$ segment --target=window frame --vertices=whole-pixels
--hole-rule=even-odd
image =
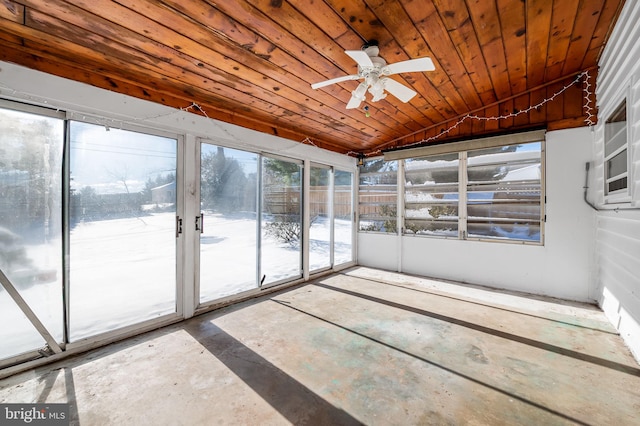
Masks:
[[[403,215],[404,226],[402,230],[402,235],[414,235],[456,239],[460,238],[462,229],[461,225],[464,215],[464,202],[461,198],[465,196],[461,191],[461,173],[463,158],[462,153],[453,153],[449,154],[438,154],[431,156],[414,157],[403,160],[404,172],[402,177],[404,184],[402,195]],[[416,161],[429,161],[429,157],[435,161],[452,162],[456,165],[443,165],[436,169],[442,175],[447,169],[451,169],[450,174],[455,174],[455,179],[450,182],[444,181],[439,182],[435,181],[436,177],[431,177],[431,182],[417,185],[409,184],[407,176],[413,174],[419,176],[422,169],[407,167],[407,160]],[[427,217],[407,217],[407,211],[418,211],[428,209]],[[416,229],[416,223],[424,223],[423,228],[433,228],[431,229]],[[433,213],[433,208],[440,208],[439,214]],[[421,201],[417,200],[425,196],[432,198]],[[451,229],[447,229],[446,224],[455,224]],[[419,206],[418,209],[409,209],[408,206]],[[454,198],[446,198],[450,194],[455,194]],[[450,212],[449,208],[453,208],[454,212]],[[457,191],[450,191],[455,187]],[[436,194],[434,200],[432,194]]]
[[[386,235],[397,235],[399,227],[402,227],[401,218],[404,214],[400,210],[401,206],[399,205],[400,193],[402,187],[403,167],[403,162],[395,160],[388,161],[381,157],[374,157],[364,160],[363,166],[358,167],[357,181],[358,185],[357,200],[357,207],[358,219],[356,224],[358,233],[374,233]],[[393,202],[373,202],[363,203],[362,200],[363,191],[361,190],[363,186],[362,181],[363,174],[380,175],[391,172],[395,173],[396,180],[395,184],[373,184],[369,186],[373,187],[378,186],[385,187],[389,193],[392,192],[391,187],[394,186],[395,198]],[[367,229],[363,229],[361,223],[363,220],[362,206],[388,206],[395,215],[391,214],[387,215],[381,213],[378,217],[364,218],[367,222],[374,222],[368,226]],[[363,173],[364,163],[375,161],[383,161],[383,163],[395,163],[395,170],[391,171],[380,171]],[[385,223],[393,224],[393,228],[389,230],[382,230]],[[377,229],[376,222],[382,222],[384,224]]]
[[[604,204],[608,204],[627,203],[631,201],[630,156],[630,149],[629,138],[631,133],[631,129],[628,111],[630,95],[629,97],[629,90],[625,90],[622,95],[617,98],[613,108],[605,114],[603,114],[606,118],[603,125],[603,169],[602,173],[603,181]],[[626,153],[625,170],[612,177],[608,177],[609,171],[608,162],[623,153]],[[624,122],[626,124],[611,137],[607,138],[607,126],[619,121],[611,121],[619,113],[623,107],[625,111]],[[623,130],[625,139],[623,144],[607,154],[607,142],[613,140],[616,136],[620,135]],[[622,188],[611,190],[609,188],[610,183],[624,178],[627,184]]]
[[[545,208],[546,197],[545,174],[546,168],[545,164],[546,160],[546,142],[543,138],[543,140],[520,143],[516,143],[504,146],[514,146],[538,143],[540,144],[539,157],[539,170],[540,176],[538,180],[539,190],[539,232],[540,236],[538,240],[533,240],[510,238],[505,238],[482,236],[469,236],[468,228],[469,216],[468,207],[473,204],[475,200],[469,201],[469,186],[472,185],[469,181],[468,175],[469,161],[469,153],[476,151],[482,151],[484,148],[476,149],[470,149],[464,153],[465,157],[464,170],[460,171],[465,177],[465,196],[467,211],[465,212],[464,239],[478,241],[484,241],[503,242],[521,244],[540,245],[544,245],[544,226],[546,221]],[[497,162],[493,164],[526,164],[527,160],[515,160],[512,162]],[[513,221],[513,219],[502,217],[498,224],[502,223],[506,224]],[[526,222],[535,222],[531,219],[527,220],[525,213],[524,215],[515,219],[522,219]],[[473,220],[475,224],[481,223],[483,221]],[[511,186],[509,183],[505,183],[507,187]],[[522,180],[521,183],[528,180]]]
[[[413,149],[384,152],[384,162],[398,161],[397,170],[397,197],[398,203],[396,220],[398,228],[397,232],[390,232],[362,229],[361,218],[358,218],[358,233],[374,232],[382,234],[396,234],[400,236],[434,238],[459,240],[482,241],[529,245],[544,245],[545,237],[546,207],[546,145],[545,130],[518,133],[430,146],[420,147]],[[476,235],[468,236],[468,165],[469,153],[489,148],[497,148],[505,146],[516,146],[534,143],[539,143],[539,210],[539,238],[534,239]],[[425,233],[414,233],[407,230],[405,224],[417,218],[406,218],[407,191],[412,185],[406,185],[406,160],[440,156],[444,154],[458,154],[458,202],[457,235],[436,235]],[[362,207],[361,199],[359,194],[359,213]],[[518,164],[521,160],[514,159],[514,163]],[[362,186],[359,177],[359,191]],[[381,159],[378,157],[367,160]]]

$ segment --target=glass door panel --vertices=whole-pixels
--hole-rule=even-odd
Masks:
[[[261,285],[265,285],[302,276],[301,236],[302,228],[302,163],[274,158],[262,157],[261,185],[262,189],[260,280]]]
[[[203,217],[200,239],[200,303],[205,302],[257,288],[257,181],[258,159],[257,154],[201,143],[200,201]]]
[[[62,119],[4,109],[0,109],[0,268],[56,341],[61,342],[63,338],[62,269],[62,244],[61,185],[64,126]],[[42,347],[44,340],[24,315],[1,284],[0,287],[0,359],[5,358]]]
[[[70,209],[70,337],[72,341],[176,312],[176,188],[177,140],[169,138],[77,122],[70,122],[70,158],[71,182]]]
[[[334,244],[334,265],[347,263],[353,261],[353,254],[352,247],[354,226],[353,203],[353,173],[340,170],[335,170],[334,175]]]
[[[312,166],[310,176],[310,194],[309,192],[310,204],[309,255],[309,270],[312,271],[331,267],[331,199],[330,182],[331,168]]]

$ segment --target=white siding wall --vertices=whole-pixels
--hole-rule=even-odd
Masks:
[[[358,264],[376,266],[426,276],[440,278],[575,300],[594,302],[596,298],[595,287],[590,278],[592,269],[594,230],[594,212],[583,200],[585,165],[592,157],[592,146],[593,134],[587,127],[546,133],[546,169],[547,221],[545,225],[545,245],[541,246],[480,241],[463,241],[448,239],[413,236],[401,237],[360,233],[359,238]],[[395,241],[400,237],[400,247]]]
[[[640,1],[627,1],[600,61],[600,73],[598,77],[597,95],[599,114],[594,143],[594,177],[590,195],[601,210],[597,213],[595,243],[595,284],[599,292],[598,301],[608,317],[618,329],[636,357],[640,360],[640,210],[640,122],[640,27]],[[628,141],[630,202],[619,205],[604,205],[604,123],[609,114],[627,97]],[[620,210],[609,210],[618,206]]]

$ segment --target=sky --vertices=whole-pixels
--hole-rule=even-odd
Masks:
[[[131,192],[138,192],[142,190],[148,178],[156,178],[159,174],[176,173],[177,140],[169,138],[117,129],[80,122],[71,122],[71,166],[72,188],[79,189],[85,186],[91,186],[99,193],[116,193]]]

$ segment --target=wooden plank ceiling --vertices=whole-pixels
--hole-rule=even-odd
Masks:
[[[625,0],[189,0],[0,0],[0,59],[103,88],[179,108],[189,108],[191,112],[343,153],[370,155],[384,149],[541,127],[560,128],[584,125],[587,112],[583,100],[584,78],[544,105],[538,105],[571,83],[581,71],[590,70],[591,84],[595,82],[597,60]],[[433,60],[436,71],[396,74],[392,78],[414,89],[419,94],[406,104],[390,95],[379,102],[365,101],[358,109],[344,109],[359,81],[349,81],[313,90],[309,84],[358,72],[356,64],[344,51],[357,50],[372,38],[379,42],[380,56],[390,63],[427,56]],[[461,119],[469,114],[481,117],[509,116],[498,120]]]

